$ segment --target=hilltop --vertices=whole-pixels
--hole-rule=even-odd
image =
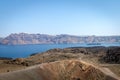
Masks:
[[[104,72],[100,69],[96,67],[95,67],[92,65],[82,61],[78,60],[65,60],[61,61],[57,61],[49,63],[45,63],[35,66],[30,67],[26,69],[19,71],[12,72],[0,75],[0,80],[17,80],[15,79],[20,80],[118,80],[120,79],[115,76],[115,74],[113,77],[113,73],[106,69],[102,69],[106,72]]]
[[[17,45],[22,44],[20,45],[25,44],[60,44],[67,43],[65,44],[70,43],[120,43],[120,36],[80,36],[68,35],[64,34],[58,35],[52,36],[54,35],[40,34],[34,34],[20,33],[18,34],[14,33],[16,34],[11,34],[3,39],[1,40],[0,41],[1,44],[10,45]]]

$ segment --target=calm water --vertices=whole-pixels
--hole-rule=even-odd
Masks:
[[[73,47],[85,47],[96,46],[97,45],[95,45],[80,44],[42,44],[38,45],[0,45],[0,57],[9,57],[13,58],[24,57],[28,57],[30,54],[39,52],[43,52],[50,49],[56,48],[60,48]],[[106,47],[111,46],[120,46],[120,42],[119,44],[117,43],[113,43],[115,44],[106,44],[98,45],[97,46],[106,46]]]

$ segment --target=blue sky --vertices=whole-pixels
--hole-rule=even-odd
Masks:
[[[54,35],[61,34],[81,35],[99,35],[97,36],[106,35],[104,36],[111,35],[120,35],[120,0],[0,0],[0,37],[4,37],[12,33],[19,33],[23,32],[30,33],[37,33]]]

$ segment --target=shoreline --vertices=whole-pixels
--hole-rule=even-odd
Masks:
[[[72,48],[115,48],[120,47],[120,46],[103,46],[99,45],[101,46],[95,45],[93,46],[82,46],[78,47],[80,46],[74,47],[69,47],[61,48],[59,49]],[[29,53],[28,52],[29,55],[25,57],[10,57],[4,56],[0,56],[0,59],[12,59],[21,58],[25,58],[35,55],[39,53],[44,53],[50,50],[52,49],[49,49],[47,50],[39,52]],[[20,46],[18,45],[13,45],[16,46]],[[55,48],[51,48],[53,49],[57,49]],[[24,46],[24,45],[23,44],[23,46]],[[11,54],[12,54],[12,53],[11,52]],[[15,54],[16,54],[16,53],[15,52]],[[22,53],[21,52],[21,54],[22,54]]]

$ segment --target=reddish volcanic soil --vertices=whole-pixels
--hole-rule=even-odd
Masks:
[[[62,61],[58,61],[47,63],[45,63],[38,65],[30,67],[27,68],[27,69],[11,72],[6,73],[2,74],[0,74],[0,80],[119,80],[119,78],[114,75],[113,74],[113,73],[106,69],[99,68],[92,65],[79,60],[60,60]]]

